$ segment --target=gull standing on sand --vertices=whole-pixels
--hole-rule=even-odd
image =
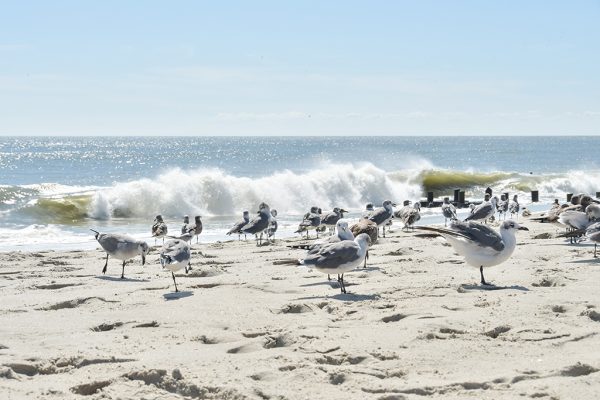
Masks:
[[[270,208],[267,204],[263,202],[259,206],[258,216],[253,219],[239,230],[244,234],[250,234],[255,235],[258,247],[262,244],[262,239],[263,233],[269,226],[270,221],[272,217],[271,215]]]
[[[243,220],[236,223],[225,235],[238,234],[238,240],[241,240],[241,233],[242,235],[241,228],[244,227],[249,221],[249,212],[247,211],[243,211]],[[244,234],[245,238],[246,240],[246,234],[245,236]]]
[[[183,224],[181,228],[181,233],[184,234],[189,232],[190,224],[188,215],[184,215],[183,220]]]
[[[107,254],[105,264],[101,272],[105,275],[107,268],[109,256],[113,256],[113,257],[123,261],[122,266],[122,272],[121,279],[124,279],[124,270],[126,262],[139,254],[142,259],[142,267],[145,263],[145,258],[149,251],[149,247],[146,242],[139,240],[127,235],[107,233],[101,233],[92,229],[89,229],[95,233],[95,238]]]
[[[168,229],[166,224],[163,220],[163,219],[162,215],[157,215],[154,220],[154,223],[152,227],[152,235],[155,239],[155,245],[156,243],[156,239],[162,237],[163,241],[163,245],[164,243],[164,238],[167,234],[168,233]]]
[[[164,244],[160,252],[160,262],[163,268],[167,269],[172,272],[172,277],[175,287],[175,292],[179,292],[176,283],[174,272],[184,269],[186,274],[191,267],[190,258],[191,260],[191,253],[189,245],[185,241],[176,239],[175,240],[171,240]]]
[[[336,225],[336,234],[328,237],[324,239],[316,241],[316,242],[310,245],[292,245],[287,247],[298,248],[308,250],[307,256],[308,255],[316,254],[322,247],[333,243],[337,243],[346,240],[354,240],[355,237],[348,227],[348,222],[345,220],[339,220]],[[330,280],[330,276],[328,274],[328,280]],[[365,268],[366,266],[366,257],[365,259]]]
[[[404,225],[403,229],[409,230],[407,229],[412,226],[414,231],[414,224],[419,221],[421,217],[420,214],[420,202],[415,202],[413,206],[406,212],[402,215],[402,221]]]
[[[268,240],[271,240],[272,237],[274,241],[274,236],[278,228],[278,223],[276,219],[278,213],[276,209],[272,209],[274,210],[271,210],[271,220],[270,220],[268,228],[264,232]]]
[[[509,210],[511,218],[516,214],[517,220],[518,218],[518,214],[520,210],[520,206],[518,200],[518,196],[519,195],[515,194],[512,201],[509,205]]]
[[[374,207],[372,203],[367,203],[365,207],[365,211],[363,212],[362,217],[364,219],[368,219],[371,215],[374,210]]]
[[[403,207],[398,210],[394,212],[394,217],[399,219],[402,220],[403,216],[412,209],[411,202],[410,200],[404,200],[403,203]]]
[[[450,203],[449,198],[450,197],[446,197],[443,199],[443,203],[441,207],[442,213],[444,215],[445,221],[445,225],[443,226],[447,226],[447,220],[450,219],[452,223],[452,221],[456,221],[457,219],[456,209],[454,205]]]
[[[594,258],[597,258],[597,244],[600,243],[600,222],[594,222],[588,226],[584,229],[578,229],[559,236],[564,237],[568,237],[572,238],[577,237],[584,235],[582,241],[586,241],[586,240],[594,242]]]
[[[495,215],[497,207],[498,199],[495,195],[488,201],[486,201],[481,204],[473,209],[472,212],[464,221],[481,221],[486,222],[490,218]]]
[[[331,234],[335,228],[338,221],[344,217],[344,213],[349,213],[346,210],[338,207],[335,207],[332,211],[321,216],[321,224],[328,227]]]
[[[308,230],[316,229],[320,226],[321,222],[321,217],[318,206],[312,206],[309,213],[304,214],[303,221],[299,225],[298,230],[294,233],[301,233],[306,231],[306,236],[308,240],[309,234]],[[317,232],[317,239],[318,237],[318,230]]]
[[[458,254],[464,257],[467,264],[475,267],[479,267],[480,271],[482,285],[490,285],[484,280],[483,268],[497,265],[502,263],[510,257],[516,248],[516,241],[515,232],[518,230],[528,230],[527,228],[511,220],[507,220],[502,223],[498,232],[487,226],[473,221],[463,222],[458,221],[451,223],[449,228],[440,228],[424,226],[416,227],[419,229],[438,233],[446,239],[453,247]]]
[[[382,207],[375,209],[371,215],[368,219],[376,223],[378,227],[382,227],[383,235],[385,239],[385,226],[393,217],[394,212],[393,207],[397,205],[389,200],[385,200],[382,205]]]
[[[339,242],[326,245],[320,248],[316,253],[307,255],[304,259],[299,260],[299,264],[304,266],[311,267],[324,274],[337,274],[340,287],[342,293],[346,293],[345,285],[343,275],[347,272],[352,270],[363,264],[366,256],[370,240],[368,234],[361,234],[353,240],[344,240]]]
[[[508,211],[509,202],[508,198],[504,195],[501,195],[501,199],[500,201],[497,205],[498,217],[498,221],[500,221],[503,215],[504,218],[502,219],[506,220],[506,215]]]
[[[188,224],[187,227],[187,233],[189,233],[196,237],[198,243],[199,240],[198,237],[201,233],[203,229],[202,221],[201,220],[201,216],[195,216],[195,222],[192,224]]]

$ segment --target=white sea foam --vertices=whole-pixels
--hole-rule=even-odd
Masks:
[[[336,206],[360,209],[368,202],[380,203],[387,198],[396,201],[406,198],[420,198],[421,188],[419,184],[394,179],[385,171],[369,163],[353,164],[324,163],[317,168],[305,173],[297,173],[287,170],[260,178],[235,177],[217,169],[202,169],[190,172],[179,169],[171,170],[153,179],[145,179],[117,184],[111,188],[98,191],[91,204],[90,214],[93,218],[104,219],[110,216],[147,217],[160,213],[170,216],[186,214],[215,215],[236,215],[243,209],[254,210],[260,202],[265,201],[281,213],[300,214],[313,204],[325,210]]]

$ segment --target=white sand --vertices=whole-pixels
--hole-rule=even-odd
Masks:
[[[507,399],[522,398],[559,399],[599,399],[600,395],[600,309],[600,262],[592,258],[592,245],[568,245],[561,239],[532,239],[541,233],[557,233],[555,226],[528,222],[529,232],[518,232],[518,249],[507,263],[485,271],[487,281],[509,288],[501,290],[480,290],[478,269],[466,266],[441,239],[423,239],[397,229],[370,249],[369,269],[347,273],[347,296],[317,271],[273,264],[274,260],[301,256],[305,252],[284,247],[300,239],[278,240],[276,244],[257,248],[253,241],[193,246],[193,274],[178,274],[179,296],[174,296],[171,275],[159,267],[157,251],[150,253],[146,267],[141,268],[139,258],[125,268],[127,280],[120,280],[120,261],[110,259],[107,277],[100,274],[105,259],[102,251],[22,253],[0,254],[0,399],[66,398],[117,399],[129,398],[288,399],[419,399],[429,396],[440,398]]]

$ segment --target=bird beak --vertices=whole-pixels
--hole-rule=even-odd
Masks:
[[[396,203],[392,203],[392,206],[395,207],[398,205]]]
[[[350,212],[344,209],[339,210],[344,213],[347,213]]]
[[[529,231],[529,230],[528,228],[524,226],[520,226],[518,229],[518,230],[522,230]]]

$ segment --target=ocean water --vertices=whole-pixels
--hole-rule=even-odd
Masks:
[[[88,249],[97,246],[88,228],[112,232],[125,232],[153,243],[149,233],[155,214],[163,214],[171,232],[178,233],[183,215],[202,215],[204,223],[202,242],[234,239],[224,235],[232,223],[239,220],[243,210],[255,211],[262,200],[278,210],[279,236],[291,236],[303,214],[314,204],[328,211],[337,205],[350,210],[349,219],[357,218],[367,202],[379,204],[387,198],[397,202],[422,199],[429,190],[437,197],[451,196],[454,189],[466,190],[467,198],[480,200],[487,186],[498,192],[518,194],[522,204],[541,209],[554,198],[564,199],[566,193],[595,193],[600,190],[600,137],[252,137],[86,137],[2,137],[0,141],[0,251],[43,249]],[[424,209],[422,223],[441,222],[439,209]],[[541,204],[530,205],[530,190],[539,190]]]

